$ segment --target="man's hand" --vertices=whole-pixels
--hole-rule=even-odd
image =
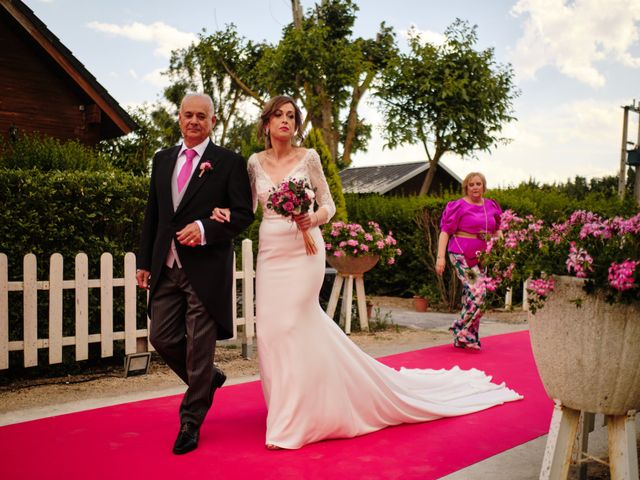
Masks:
[[[140,269],[139,268],[136,272],[136,277],[137,283],[139,287],[145,289],[149,289],[149,284],[150,272],[146,270]]]
[[[193,222],[186,226],[176,234],[178,242],[183,245],[193,247],[197,246],[201,244],[201,234],[200,229],[197,223]]]

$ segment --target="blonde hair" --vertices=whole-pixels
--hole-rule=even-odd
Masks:
[[[279,95],[266,102],[257,125],[257,133],[259,139],[264,139],[265,144],[265,148],[271,148],[271,143],[270,136],[267,131],[269,121],[276,111],[285,104],[290,103],[293,105],[295,113],[295,135],[300,141],[301,139],[300,129],[302,125],[302,113],[300,109],[293,98],[285,95]]]
[[[465,196],[467,193],[468,184],[473,177],[478,177],[482,180],[483,186],[483,193],[485,193],[487,189],[487,185],[486,178],[482,173],[478,172],[470,172],[464,179],[462,183],[462,192]]]

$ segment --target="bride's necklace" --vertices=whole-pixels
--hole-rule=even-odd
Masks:
[[[266,155],[270,162],[274,165],[279,165],[288,164],[292,160],[295,155],[295,150],[292,148],[285,153],[277,157],[275,154],[274,150],[275,149],[271,148],[265,151]]]

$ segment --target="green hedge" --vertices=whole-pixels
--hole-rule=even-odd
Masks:
[[[630,215],[638,211],[633,198],[628,195],[622,203],[616,196],[608,196],[600,192],[589,192],[580,199],[552,188],[541,188],[524,184],[517,187],[503,190],[491,190],[486,193],[488,197],[496,199],[501,205],[503,209],[509,208],[515,211],[520,215],[532,214],[547,221],[556,222],[567,218],[574,210],[588,210],[608,218],[618,215]]]
[[[11,141],[0,139],[0,168],[15,169],[30,169],[35,168],[41,171],[78,171],[82,170],[94,172],[99,171],[112,171],[116,170],[109,156],[97,150],[72,140],[63,141],[53,138],[36,134],[23,134]]]
[[[38,280],[48,279],[50,255],[57,252],[63,254],[65,279],[74,279],[74,256],[82,251],[89,256],[90,278],[99,278],[100,254],[110,252],[114,258],[114,276],[122,277],[124,252],[137,250],[140,226],[144,212],[149,179],[124,173],[76,171],[62,172],[44,172],[37,170],[0,170],[0,249],[8,258],[10,280],[22,280],[22,259],[25,254],[32,253],[38,257]],[[10,340],[22,338],[22,292],[11,292],[9,296]],[[73,290],[65,290],[63,329],[65,335],[73,335],[75,328]],[[42,291],[38,295],[39,336],[46,339],[48,324],[48,294]],[[99,333],[99,289],[90,289],[90,333]],[[124,310],[122,289],[114,289],[114,326],[121,330]],[[145,295],[141,291],[138,298],[138,327],[146,327]],[[11,356],[12,365],[17,366],[22,363],[22,355],[15,351]],[[91,353],[99,357],[99,344],[91,344]],[[65,347],[64,358],[72,361],[72,349]],[[46,348],[39,353],[46,357]]]
[[[435,274],[435,260],[440,217],[447,202],[460,197],[451,193],[444,197],[384,197],[376,195],[363,195],[345,194],[350,222],[363,224],[370,220],[377,221],[383,229],[392,231],[403,254],[394,266],[379,265],[366,274],[366,288],[370,295],[393,295],[407,297],[420,289],[422,285],[436,285],[439,291],[441,303],[455,310],[458,305],[459,284],[449,264],[442,279]],[[488,191],[486,196],[497,200],[504,210],[512,209],[520,215],[533,214],[549,222],[555,222],[567,218],[573,210],[581,209],[590,210],[603,216],[630,215],[638,211],[632,198],[627,198],[621,203],[616,197],[609,197],[597,192],[590,193],[580,200],[554,190],[523,185],[516,188]]]
[[[17,260],[27,253],[33,253],[39,256],[59,252],[66,256],[83,251],[93,258],[104,252],[110,252],[116,255],[135,249],[138,245],[140,226],[144,212],[149,180],[145,177],[136,177],[126,173],[77,171],[73,172],[43,172],[39,170],[5,170],[0,170],[0,203],[4,207],[0,212],[0,250],[10,257],[10,268],[13,273]]]

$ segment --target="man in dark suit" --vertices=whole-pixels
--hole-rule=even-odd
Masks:
[[[188,386],[180,407],[180,430],[173,448],[175,454],[187,453],[197,447],[200,427],[212,403],[215,390],[222,386],[227,376],[213,365],[216,340],[233,337],[232,310],[233,238],[249,226],[253,219],[251,192],[245,161],[242,157],[213,143],[209,137],[216,120],[211,97],[200,94],[188,94],[182,101],[179,113],[179,124],[183,137],[183,144],[159,151],[153,160],[149,194],[137,260],[137,282],[140,287],[149,289],[150,342],[170,367]],[[209,218],[214,207],[225,207],[231,210],[231,221],[220,223]]]

